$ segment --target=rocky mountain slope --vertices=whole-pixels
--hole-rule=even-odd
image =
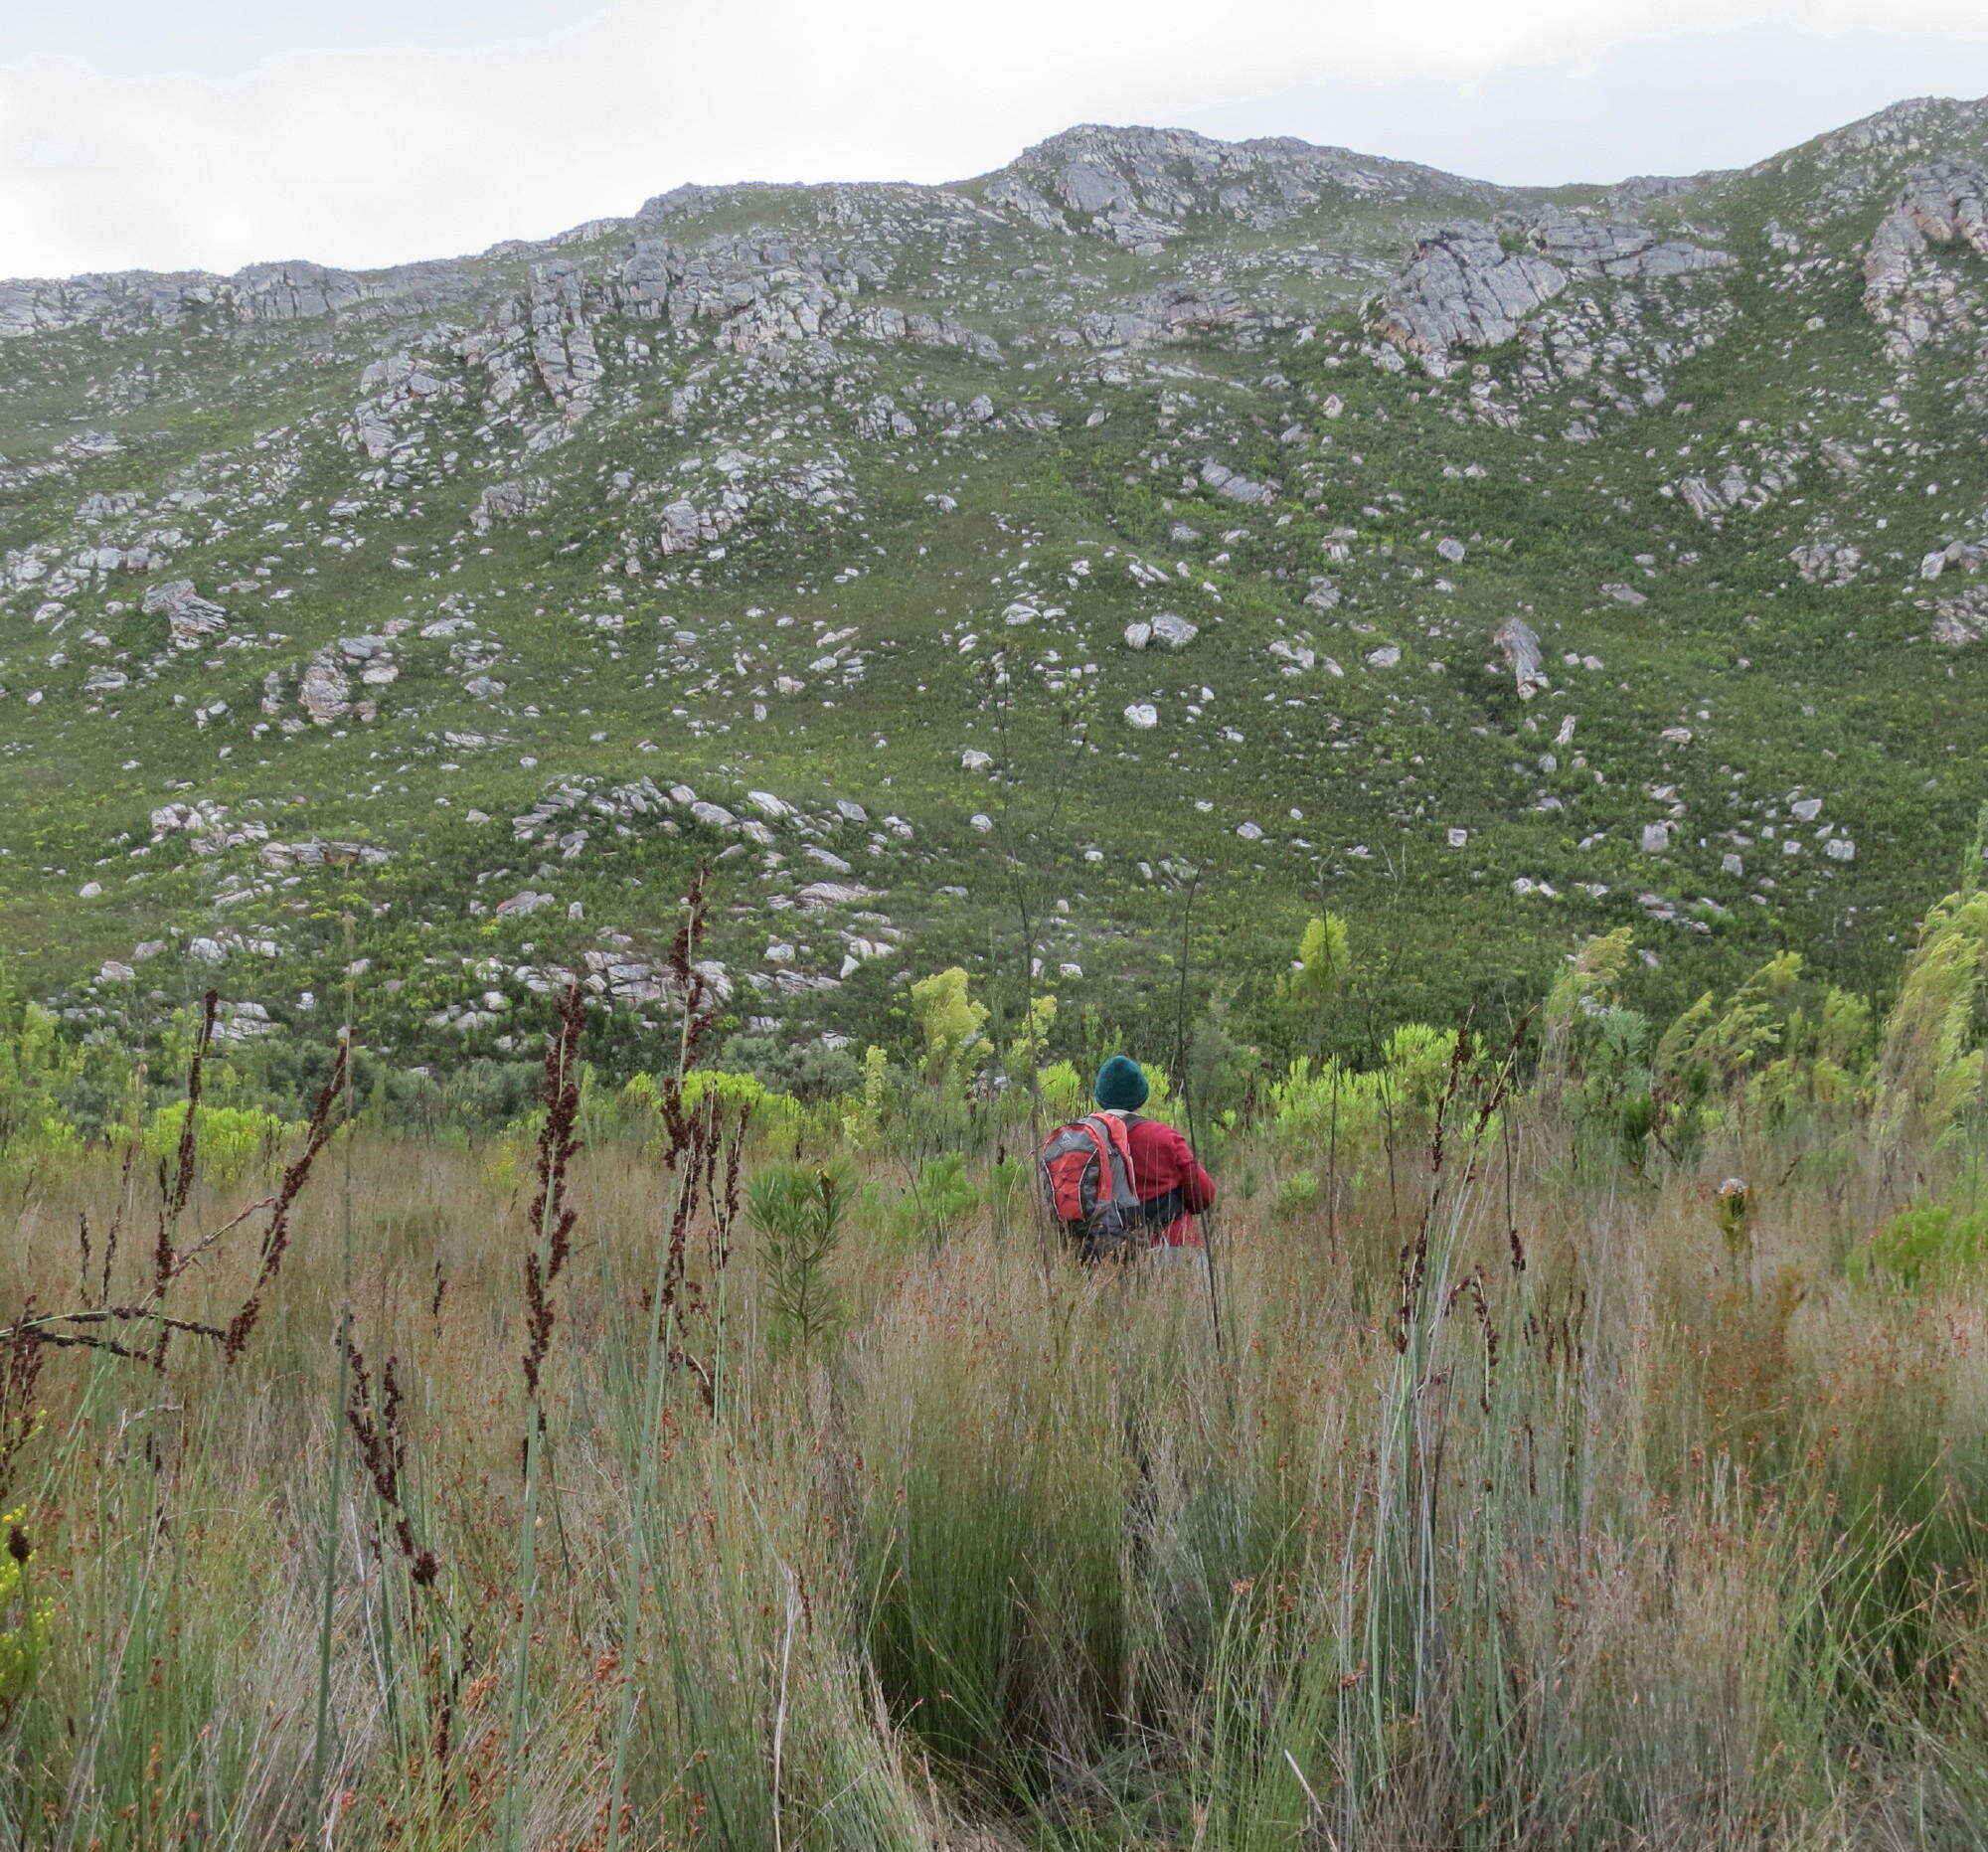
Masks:
[[[10,955],[81,1020],[124,1024],[218,984],[229,1035],[256,1037],[354,984],[375,1034],[409,1057],[509,1048],[520,1003],[580,971],[637,1038],[669,983],[661,960],[689,869],[715,861],[723,964],[739,1019],[800,1039],[858,1034],[909,975],[971,956],[1110,1013],[1149,989],[1182,943],[1266,984],[1320,898],[1354,919],[1381,1016],[1526,992],[1584,933],[1634,924],[1654,984],[1690,991],[1770,945],[1796,944],[1853,981],[1883,966],[1988,794],[1981,722],[1988,626],[1988,103],[1910,101],[1743,172],[1524,192],[1304,142],[1082,126],[961,185],[688,186],[545,242],[370,273],[306,263],[0,283],[0,918]]]

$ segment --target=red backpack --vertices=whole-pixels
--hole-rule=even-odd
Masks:
[[[1091,1263],[1114,1253],[1136,1237],[1140,1230],[1140,1202],[1133,1185],[1129,1136],[1123,1120],[1113,1113],[1099,1112],[1058,1127],[1044,1140],[1038,1161],[1045,1198],[1051,1211],[1077,1245],[1081,1259]]]

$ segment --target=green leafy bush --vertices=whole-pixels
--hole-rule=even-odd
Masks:
[[[1868,1282],[1885,1279],[1909,1288],[1946,1282],[1981,1269],[1988,1257],[1988,1210],[1961,1213],[1946,1205],[1916,1204],[1893,1217],[1870,1241],[1851,1253],[1849,1266],[1853,1276]]]
[[[1316,1170],[1304,1169],[1288,1173],[1278,1181],[1271,1201],[1271,1213],[1277,1221],[1287,1223],[1299,1220],[1317,1210],[1322,1197],[1322,1186]]]
[[[955,1151],[933,1158],[921,1167],[913,1184],[898,1201],[893,1210],[893,1225],[900,1240],[909,1244],[920,1240],[935,1248],[943,1245],[954,1225],[974,1210],[979,1199],[966,1173],[966,1159]]]
[[[198,1173],[212,1181],[225,1184],[236,1183],[255,1167],[275,1161],[286,1142],[304,1133],[302,1124],[291,1124],[260,1106],[200,1105],[195,1122]],[[141,1149],[148,1158],[169,1164],[177,1158],[186,1119],[187,1103],[183,1100],[155,1109],[141,1134]]]

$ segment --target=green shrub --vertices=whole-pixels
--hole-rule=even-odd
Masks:
[[[1290,1172],[1280,1179],[1272,1196],[1271,1215],[1280,1222],[1293,1222],[1316,1211],[1321,1201],[1322,1187],[1317,1173],[1309,1168]]]
[[[846,1309],[827,1272],[840,1245],[844,1214],[853,1186],[848,1165],[810,1166],[783,1162],[754,1174],[746,1188],[746,1216],[757,1238],[772,1318],[775,1347],[782,1351],[813,1349],[840,1325]]]
[[[1851,1255],[1849,1264],[1853,1276],[1868,1281],[1883,1277],[1908,1288],[1948,1281],[1979,1269],[1988,1259],[1988,1210],[1962,1214],[1947,1205],[1916,1204],[1893,1217],[1875,1236]]]
[[[725,1039],[714,1062],[715,1069],[751,1076],[769,1093],[789,1095],[811,1103],[856,1092],[862,1085],[864,1074],[861,1060],[847,1048],[830,1048],[818,1042],[798,1045],[775,1037],[738,1033]]]
[[[899,1199],[893,1210],[893,1225],[900,1240],[908,1244],[921,1239],[934,1250],[943,1245],[955,1224],[973,1211],[979,1198],[966,1174],[965,1156],[955,1152],[935,1157],[922,1166],[912,1186]]]
[[[303,1125],[287,1123],[272,1112],[256,1106],[200,1105],[195,1120],[197,1171],[204,1178],[223,1184],[234,1184],[257,1165],[274,1162],[285,1143],[303,1133]],[[186,1119],[186,1102],[182,1100],[155,1109],[141,1134],[141,1148],[147,1157],[168,1165],[176,1160]]]

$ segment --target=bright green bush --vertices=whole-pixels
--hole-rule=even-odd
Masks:
[[[759,1128],[777,1130],[789,1126],[801,1109],[798,1100],[769,1089],[755,1074],[714,1069],[694,1069],[684,1076],[681,1098],[686,1112],[698,1112],[715,1100],[722,1111],[734,1117],[744,1110]],[[650,1139],[661,1135],[661,1088],[656,1078],[639,1072],[619,1091],[623,1129]]]
[[[197,1174],[222,1184],[236,1183],[255,1167],[276,1161],[286,1144],[304,1132],[302,1124],[290,1124],[260,1106],[200,1105],[195,1121]],[[145,1156],[168,1165],[176,1160],[186,1119],[187,1103],[182,1100],[155,1109],[142,1131],[140,1143]]]
[[[909,993],[911,1008],[918,1024],[926,1079],[949,1091],[963,1086],[983,1046],[983,1030],[989,1013],[987,1007],[970,996],[968,972],[953,966],[911,984]]]

